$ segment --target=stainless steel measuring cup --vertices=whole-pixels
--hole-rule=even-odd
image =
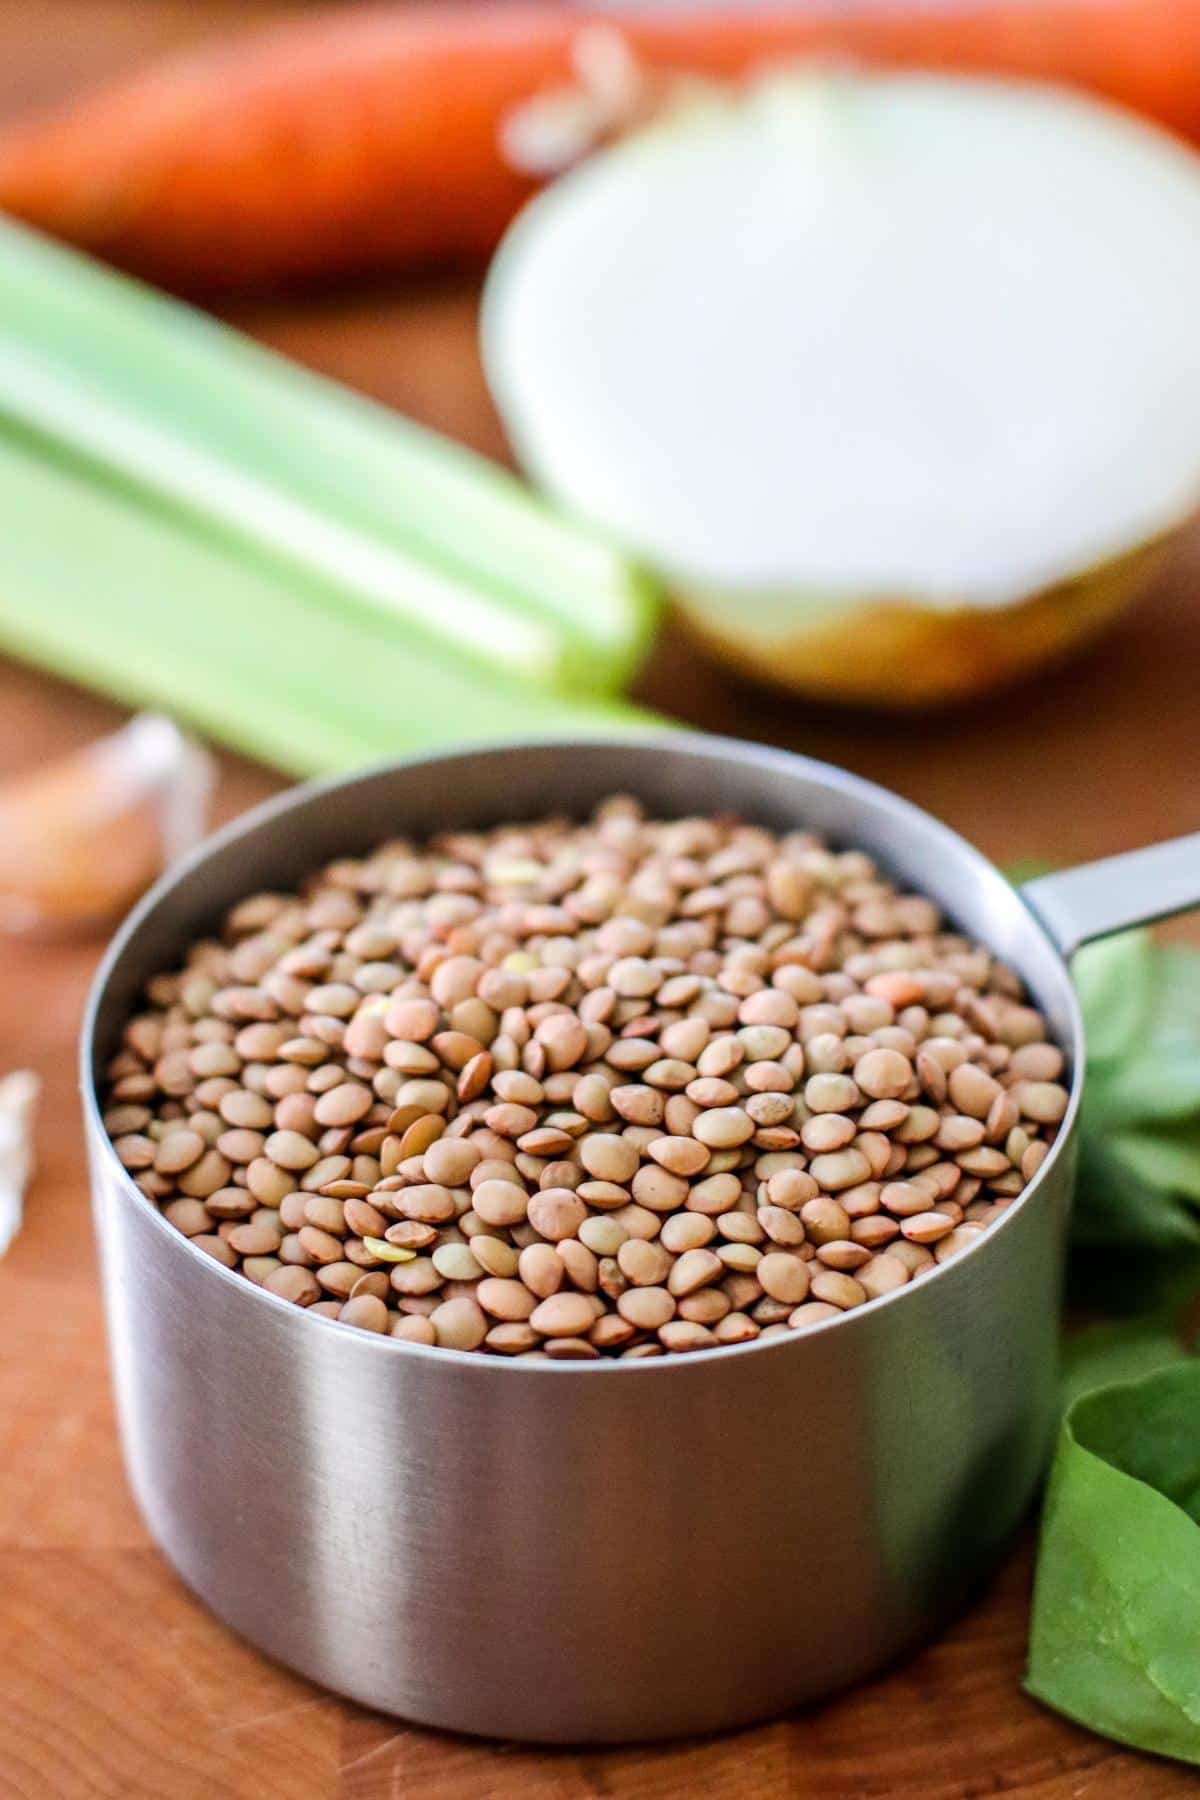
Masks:
[[[661,735],[593,742],[513,745],[409,761],[288,794],[238,821],[160,885],[125,924],[97,977],[83,1034],[84,1101],[116,1392],[129,1477],[151,1532],[188,1585],[248,1640],[308,1676],[371,1706],[452,1730],[543,1741],[622,1740],[715,1730],[781,1711],[875,1670],[941,1626],[995,1562],[1027,1505],[1043,1465],[1054,1417],[1060,1284],[1083,1060],[1080,1019],[1064,958],[1084,940],[1200,902],[1200,836],[1044,878],[1018,893],[979,852],[913,805],[840,770],[784,753],[701,736]],[[586,810],[615,789],[635,792],[660,816],[725,810],[777,827],[806,827],[867,851],[1019,970],[1073,1062],[1072,1103],[1053,1151],[1021,1197],[976,1245],[909,1288],[803,1334],[685,1357],[589,1364],[519,1363],[415,1346],[311,1318],[214,1262],[172,1229],[122,1170],[102,1128],[94,1084],[144,981],[249,891],[288,884],[333,857],[386,837]]]

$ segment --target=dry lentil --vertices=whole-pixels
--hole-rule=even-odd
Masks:
[[[582,827],[558,819],[413,843],[398,839],[316,875],[294,896],[252,895],[177,969],[154,978],[109,1067],[105,1121],[120,1160],[175,1230],[273,1295],[358,1329],[485,1354],[575,1360],[694,1351],[797,1331],[899,1289],[970,1246],[1036,1175],[1069,1105],[1063,1056],[1005,968],[943,924],[930,901],[899,893],[861,853],[832,853],[803,831],[779,835],[727,819],[653,823],[629,801],[612,800]]]
[[[482,1344],[489,1328],[485,1314],[475,1300],[463,1297],[445,1301],[430,1314],[429,1321],[435,1334],[435,1341],[440,1346],[463,1350],[476,1350]]]
[[[809,1290],[810,1281],[808,1266],[797,1257],[786,1252],[773,1252],[761,1258],[754,1272],[765,1293],[771,1298],[794,1306],[804,1300]]]
[[[351,1294],[343,1307],[339,1316],[341,1322],[373,1333],[386,1334],[390,1332],[390,1315],[384,1300],[369,1293]]]
[[[429,1318],[420,1315],[404,1313],[392,1316],[390,1335],[405,1341],[431,1346],[437,1343],[436,1332]]]

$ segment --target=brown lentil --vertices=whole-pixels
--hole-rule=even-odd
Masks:
[[[574,1237],[587,1216],[586,1204],[568,1188],[552,1188],[540,1191],[528,1199],[528,1222],[542,1238],[554,1243]]]
[[[343,1307],[339,1316],[341,1322],[365,1330],[386,1335],[390,1330],[390,1316],[385,1301],[368,1293],[352,1294]]]
[[[676,1301],[666,1289],[659,1287],[631,1288],[619,1295],[616,1304],[620,1316],[637,1328],[654,1331],[661,1329],[675,1314]]]
[[[531,1314],[529,1321],[534,1330],[547,1337],[573,1337],[588,1330],[597,1316],[588,1297],[580,1293],[558,1292],[541,1301]]]
[[[822,1271],[812,1277],[809,1290],[813,1298],[843,1309],[849,1309],[866,1302],[868,1293],[857,1279],[849,1275],[832,1271]]]
[[[841,1316],[841,1308],[824,1302],[808,1302],[800,1306],[790,1313],[787,1323],[790,1328],[795,1330],[804,1329]]]
[[[928,900],[899,893],[860,852],[832,852],[802,830],[779,835],[726,818],[649,822],[631,801],[612,799],[583,827],[561,820],[446,835],[422,846],[399,838],[314,876],[296,895],[251,895],[177,969],[154,978],[108,1069],[106,1125],[122,1163],[181,1236],[271,1294],[350,1326],[426,1346],[564,1360],[690,1352],[805,1328],[893,1292],[969,1247],[1037,1174],[1069,1105],[1064,1057],[1004,966],[945,926]]]
[[[810,1283],[808,1266],[797,1257],[786,1252],[771,1252],[760,1259],[754,1272],[765,1293],[773,1299],[795,1306],[806,1298]]]
[[[477,1302],[469,1298],[458,1298],[445,1301],[428,1316],[435,1335],[435,1342],[440,1346],[463,1350],[476,1350],[482,1344],[489,1328],[485,1314]]]
[[[556,1293],[563,1283],[566,1273],[564,1264],[550,1245],[532,1242],[520,1251],[517,1273],[520,1279],[535,1298],[544,1299]]]
[[[405,1341],[431,1346],[437,1343],[437,1336],[430,1319],[419,1315],[399,1314],[393,1316],[390,1328],[390,1335]]]
[[[709,1243],[714,1235],[715,1227],[710,1219],[699,1213],[680,1212],[665,1218],[660,1234],[661,1243],[673,1255],[681,1255],[685,1250],[700,1248]]]

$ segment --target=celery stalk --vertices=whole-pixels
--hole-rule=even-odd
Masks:
[[[647,721],[633,707],[538,693],[497,679],[400,630],[383,631],[330,584],[290,576],[266,557],[230,554],[228,546],[162,511],[132,504],[114,485],[97,482],[94,471],[50,453],[30,434],[0,430],[0,514],[4,521],[4,556],[0,579],[0,646],[131,703],[164,707],[215,737],[298,775],[336,770],[389,754],[494,738],[610,730]]]
[[[227,327],[8,222],[0,223],[0,416],[44,435],[206,525],[269,554],[286,567],[333,580],[363,616],[452,646],[454,654],[542,685],[610,692],[627,681],[646,642],[652,610],[644,584],[621,555],[581,526],[558,517],[515,478],[486,460],[253,344]]]

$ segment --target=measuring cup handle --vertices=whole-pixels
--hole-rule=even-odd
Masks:
[[[1036,878],[1021,887],[1023,898],[1065,955],[1069,957],[1081,944],[1133,926],[1141,925],[1200,906],[1200,832],[1191,835]]]

